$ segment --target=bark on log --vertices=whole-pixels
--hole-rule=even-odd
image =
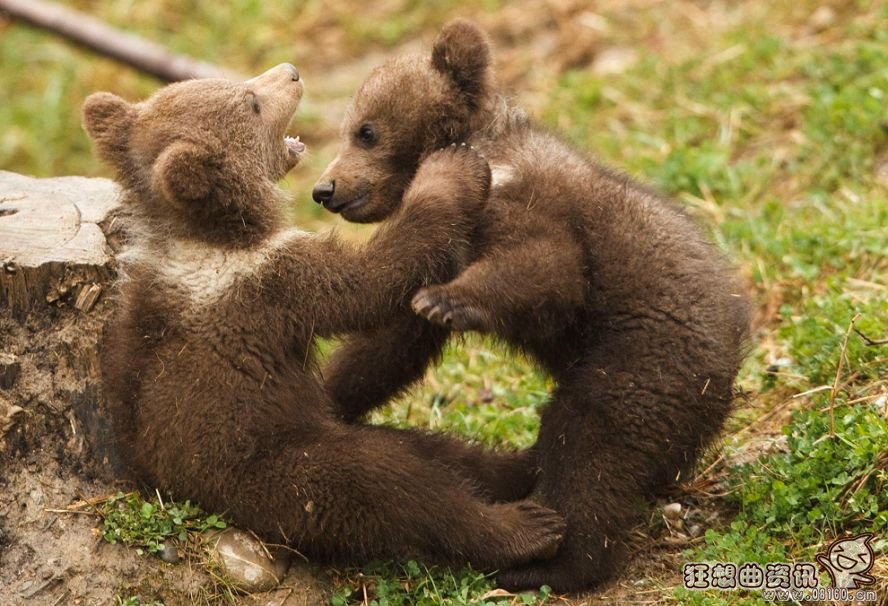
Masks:
[[[95,18],[60,5],[39,0],[0,0],[0,14],[5,14],[12,18],[59,35],[90,50],[112,58],[168,82],[199,78],[216,78],[241,79],[238,75],[214,65],[169,52],[161,46],[116,29]]]

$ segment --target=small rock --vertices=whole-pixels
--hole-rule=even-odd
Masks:
[[[18,594],[24,594],[30,591],[35,584],[35,580],[27,580],[19,585],[18,590]]]
[[[667,519],[671,521],[675,521],[680,520],[681,517],[682,507],[680,503],[671,503],[664,506],[663,511],[664,515]]]
[[[42,582],[31,581],[23,584],[19,587],[18,592],[20,596],[29,600],[50,587],[63,580],[62,576],[56,576],[50,575],[48,579],[42,579]]]
[[[30,490],[28,494],[30,499],[35,505],[42,506],[45,501],[45,495],[43,491],[40,487],[35,487]]]
[[[157,554],[163,561],[174,564],[181,560],[177,547],[173,541],[169,540],[164,542],[164,548]]]
[[[609,24],[608,19],[599,14],[588,11],[585,11],[576,18],[578,25],[603,33],[607,33],[609,29]]]
[[[771,373],[775,373],[780,372],[788,367],[792,365],[792,360],[788,358],[779,358],[772,361],[766,368],[766,372]]]
[[[247,592],[269,591],[278,585],[289,567],[289,555],[285,550],[278,548],[267,548],[273,557],[270,558],[264,546],[250,534],[235,528],[228,528],[218,534],[210,553],[210,560],[221,568],[228,581]]]
[[[688,534],[691,538],[695,538],[699,536],[702,532],[702,527],[698,524],[691,524],[687,529]]]

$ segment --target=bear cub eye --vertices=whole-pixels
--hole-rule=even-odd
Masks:
[[[260,105],[256,96],[254,93],[249,93],[247,96],[247,101],[249,102],[254,113],[259,114],[260,112]]]
[[[359,143],[364,147],[368,147],[376,142],[376,134],[371,124],[363,124],[357,132],[356,137]]]

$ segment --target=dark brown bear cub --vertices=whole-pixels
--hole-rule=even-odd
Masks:
[[[748,321],[747,302],[725,260],[675,205],[623,175],[601,166],[530,124],[525,115],[494,91],[488,43],[482,33],[470,23],[454,22],[444,28],[429,55],[398,58],[375,70],[353,98],[342,127],[342,148],[316,186],[314,198],[350,221],[377,221],[402,208],[403,193],[425,155],[452,142],[469,141],[490,161],[494,179],[489,202],[475,215],[475,255],[456,278],[421,290],[413,300],[414,308],[429,324],[403,315],[390,328],[352,337],[325,372],[329,389],[345,419],[354,419],[417,379],[440,351],[449,330],[490,332],[530,355],[554,376],[557,385],[543,416],[538,442],[533,449],[540,470],[534,498],[566,515],[569,530],[555,559],[510,568],[497,577],[503,587],[522,588],[547,584],[560,592],[590,587],[613,575],[625,558],[626,530],[639,519],[644,499],[688,470],[702,448],[717,435],[731,407],[733,381],[740,365]]]
[[[463,150],[434,154],[423,164],[388,225],[361,250],[285,226],[277,181],[298,162],[303,145],[284,134],[302,96],[302,83],[294,67],[283,64],[246,83],[198,79],[166,87],[143,103],[131,104],[109,93],[93,94],[84,105],[84,122],[102,157],[115,168],[134,216],[136,243],[122,261],[121,304],[102,351],[104,385],[111,404],[119,444],[140,479],[182,498],[191,498],[274,541],[287,542],[309,557],[357,562],[371,558],[420,557],[449,562],[469,562],[486,570],[512,566],[554,553],[564,528],[561,516],[533,502],[496,503],[492,480],[498,474],[514,475],[529,490],[528,472],[515,466],[516,457],[487,452],[441,436],[341,423],[315,372],[314,337],[371,328],[409,303],[409,296],[433,274],[454,272],[454,255],[464,255],[474,219],[489,191],[489,168],[479,157]]]

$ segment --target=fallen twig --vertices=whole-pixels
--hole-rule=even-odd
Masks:
[[[855,314],[850,321],[844,336],[837,366],[836,373],[832,388],[830,394],[829,406],[830,422],[830,438],[835,437],[835,415],[834,411],[836,398],[838,391],[842,368],[846,361],[846,354],[848,342],[851,332],[854,328],[854,324],[861,314]]]
[[[862,338],[867,346],[879,346],[888,344],[888,338],[878,339],[873,339],[855,327],[853,329],[856,334]]]
[[[98,510],[97,506],[118,497],[119,493],[86,499],[81,497],[81,499],[72,503],[64,508],[44,508],[44,512],[59,513],[82,514],[102,516],[102,513]],[[124,493],[121,497],[128,497],[137,493],[133,492]]]

